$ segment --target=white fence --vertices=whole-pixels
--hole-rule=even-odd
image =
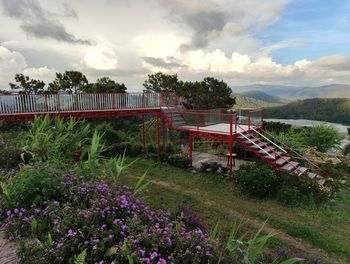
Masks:
[[[96,94],[81,93],[77,94],[34,94],[0,95],[0,114],[13,113],[31,113],[60,112],[106,110],[128,109],[147,108],[155,108],[161,106],[160,93],[94,93]]]

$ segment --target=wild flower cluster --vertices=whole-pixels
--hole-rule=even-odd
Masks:
[[[172,220],[169,214],[163,211],[153,211],[145,203],[135,196],[128,187],[121,185],[110,185],[104,182],[90,183],[82,183],[72,186],[72,180],[67,176],[63,184],[69,190],[62,200],[46,200],[42,207],[30,206],[26,208],[13,208],[3,212],[1,225],[7,232],[9,239],[26,237],[35,234],[44,241],[44,247],[33,256],[33,251],[23,259],[44,263],[67,263],[86,249],[88,262],[96,263],[125,263],[131,258],[140,263],[207,263],[214,260],[218,245],[216,241],[211,240],[208,234],[199,228],[190,229],[179,219]]]

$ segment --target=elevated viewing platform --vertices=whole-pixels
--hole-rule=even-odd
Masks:
[[[325,181],[318,174],[311,171],[312,168],[320,169],[317,166],[295,151],[293,153],[310,166],[305,168],[298,162],[293,161],[289,155],[293,150],[263,130],[263,110],[248,108],[243,109],[223,108],[203,110],[188,109],[179,97],[174,93],[77,93],[73,94],[65,93],[57,94],[16,94],[0,95],[0,122],[30,121],[36,117],[48,115],[52,118],[58,116],[64,118],[72,117],[81,118],[101,118],[117,116],[142,116],[142,128],[144,151],[146,152],[144,121],[144,116],[153,116],[157,118],[158,157],[161,153],[160,138],[163,142],[163,151],[166,151],[165,142],[166,138],[165,131],[165,126],[172,130],[188,132],[190,152],[190,158],[192,162],[193,142],[194,138],[207,138],[229,143],[229,162],[230,176],[232,172],[233,141],[238,142],[247,149],[276,169],[295,173],[299,175],[306,173],[310,178],[316,179],[321,186]],[[161,130],[159,120],[163,121]]]
[[[82,118],[92,118],[116,116],[161,115],[167,122],[170,128],[178,130],[219,134],[226,135],[230,135],[248,130],[252,127],[258,128],[262,126],[262,111],[255,109],[223,109],[201,110],[190,110],[184,107],[180,99],[173,93],[77,93],[75,94],[63,93],[57,94],[16,94],[0,95],[0,121],[7,122],[31,120],[36,116],[48,115],[65,117],[74,116]]]

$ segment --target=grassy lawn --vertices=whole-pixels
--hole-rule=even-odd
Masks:
[[[285,245],[316,258],[322,259],[324,263],[350,263],[350,187],[349,183],[342,191],[335,202],[331,205],[320,208],[287,208],[274,201],[253,200],[243,195],[231,184],[219,179],[214,175],[203,174],[162,164],[158,164],[150,160],[141,159],[128,169],[121,179],[123,183],[134,184],[136,180],[135,175],[141,175],[148,169],[147,179],[152,182],[148,190],[145,194],[147,201],[155,208],[166,208],[174,211],[176,206],[182,203],[190,204],[194,210],[200,213],[201,217],[209,224],[220,222],[225,230],[229,229],[232,224],[244,218],[246,222],[243,230],[253,233],[268,219],[266,230],[278,232],[277,238],[273,240],[273,244]]]

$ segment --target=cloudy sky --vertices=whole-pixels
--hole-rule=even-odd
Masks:
[[[6,89],[16,73],[21,73],[50,82],[57,71],[74,70],[84,71],[91,83],[101,76],[109,76],[119,82],[123,82],[132,90],[140,90],[143,82],[148,74],[159,70],[169,73],[177,73],[182,80],[197,80],[209,75],[225,80],[229,85],[264,84],[304,85],[315,86],[333,83],[350,83],[350,0],[205,0],[49,0],[0,0],[0,89]]]

